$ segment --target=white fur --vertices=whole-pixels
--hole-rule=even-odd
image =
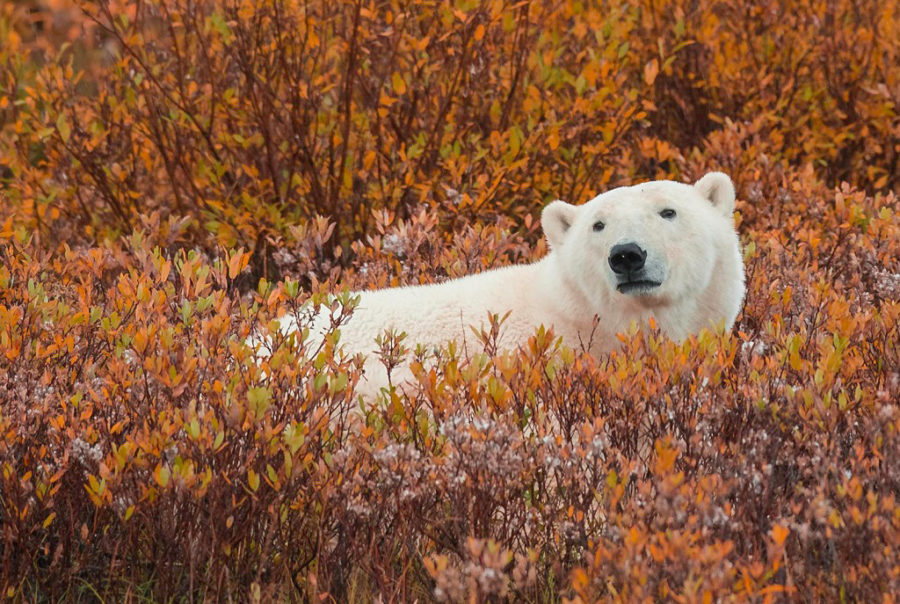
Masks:
[[[502,325],[499,344],[507,349],[525,343],[539,325],[550,327],[570,346],[577,348],[590,343],[590,353],[604,353],[617,346],[616,334],[626,331],[634,321],[644,325],[651,316],[669,337],[678,340],[718,322],[730,329],[741,306],[744,293],[744,268],[732,216],[736,192],[728,176],[716,172],[707,174],[693,186],[670,181],[657,181],[611,190],[578,207],[556,200],[544,209],[541,222],[552,251],[539,262],[496,269],[437,284],[359,292],[360,302],[340,332],[344,352],[366,354],[365,380],[357,390],[363,394],[375,394],[388,382],[385,369],[375,353],[375,339],[389,329],[406,332],[405,346],[412,350],[417,343],[432,347],[454,340],[471,351],[481,349],[470,327],[488,324],[488,313],[510,314]],[[616,288],[616,277],[609,264],[610,249],[617,243],[634,242],[647,252],[646,272],[662,285],[641,295],[620,293]],[[282,318],[283,331],[297,329],[292,317]],[[658,214],[665,209],[675,210],[677,216],[667,219]],[[600,220],[605,227],[597,233],[592,226]],[[398,379],[409,378],[404,371]]]

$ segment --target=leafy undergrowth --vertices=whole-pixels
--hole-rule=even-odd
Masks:
[[[817,1],[611,3],[597,9],[574,2],[330,2],[150,0],[143,2],[33,0],[0,7],[0,328],[0,589],[12,600],[516,600],[878,600],[900,591],[900,226],[899,16],[892,4]],[[667,341],[651,329],[623,335],[622,350],[597,360],[564,348],[544,329],[521,351],[498,351],[486,332],[482,350],[466,359],[450,350],[416,360],[417,383],[370,406],[352,396],[361,365],[327,341],[318,346],[273,334],[274,355],[256,360],[245,340],[275,330],[272,320],[323,292],[433,281],[539,257],[546,251],[535,216],[556,196],[578,203],[607,188],[649,178],[693,179],[709,169],[725,169],[735,180],[749,287],[743,311],[731,333],[705,332],[681,344]]]

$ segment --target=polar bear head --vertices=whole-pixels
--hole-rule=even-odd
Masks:
[[[607,191],[579,207],[556,200],[544,208],[542,216],[543,229],[567,287],[575,288],[580,296],[601,318],[612,309],[631,309],[641,316],[653,313],[658,318],[667,308],[689,316],[678,317],[662,327],[672,335],[683,336],[712,322],[725,321],[727,328],[733,324],[744,295],[744,270],[733,218],[735,190],[730,178],[723,173],[711,172],[692,185],[668,181],[656,181]]]

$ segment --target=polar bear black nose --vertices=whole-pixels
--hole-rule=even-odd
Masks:
[[[636,272],[643,268],[647,254],[646,251],[634,243],[617,244],[611,249],[608,261],[610,266],[614,273],[619,274],[624,274]]]

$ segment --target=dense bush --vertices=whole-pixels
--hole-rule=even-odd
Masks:
[[[231,0],[31,0],[0,6],[0,453],[0,589],[10,599],[468,600],[727,599],[874,600],[900,591],[900,206],[896,193],[900,180],[900,15],[893,4],[791,0],[764,2],[455,2]],[[465,359],[452,349],[417,361],[418,386],[366,407],[351,394],[362,364],[342,355],[333,337],[319,346],[273,334],[274,355],[257,360],[244,342],[251,333],[273,333],[271,320],[325,291],[432,281],[542,256],[537,211],[551,198],[580,202],[607,188],[649,178],[687,180],[720,168],[734,177],[749,280],[745,307],[732,333],[704,333],[678,345],[652,331],[622,335],[622,351],[596,360],[561,347],[551,332],[538,330],[527,348],[502,352],[485,332],[483,350]]]

